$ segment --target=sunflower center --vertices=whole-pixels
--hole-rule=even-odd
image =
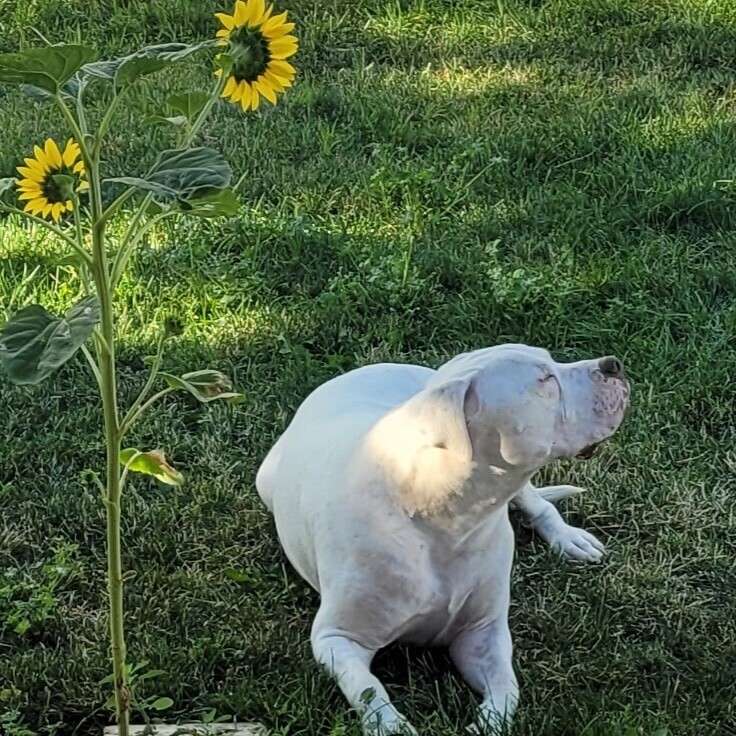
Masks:
[[[62,165],[60,168],[50,171],[47,175],[41,186],[44,198],[51,204],[64,203],[74,197],[74,183],[78,178],[69,167]]]
[[[241,27],[232,33],[230,37],[230,54],[233,60],[232,76],[238,81],[253,82],[266,71],[270,58],[267,39],[258,31],[248,27]]]

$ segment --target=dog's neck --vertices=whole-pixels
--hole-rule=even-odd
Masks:
[[[387,477],[386,487],[407,514],[461,535],[484,523],[492,515],[506,508],[507,504],[529,479],[530,473],[506,465],[502,467],[473,459],[473,451],[469,441],[464,448],[454,437],[447,435],[448,425],[427,425],[416,417],[410,406],[383,417],[376,426],[367,445],[372,462],[377,462]]]

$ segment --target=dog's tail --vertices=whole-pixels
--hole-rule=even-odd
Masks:
[[[555,503],[569,497],[578,495],[584,492],[585,489],[569,485],[560,485],[554,486],[539,487],[534,490],[544,499],[552,503]]]
[[[271,448],[271,449],[261,464],[256,476],[255,484],[260,497],[269,510],[273,513],[273,496],[276,472],[280,459],[281,451],[278,443]]]

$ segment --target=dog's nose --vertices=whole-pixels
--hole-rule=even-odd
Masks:
[[[622,362],[614,356],[608,356],[601,359],[598,366],[601,373],[605,376],[611,378],[624,378],[624,371]]]

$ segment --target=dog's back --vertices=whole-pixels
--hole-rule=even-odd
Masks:
[[[309,516],[319,512],[319,508],[337,489],[325,487],[340,481],[334,476],[334,469],[345,465],[358,444],[377,421],[421,390],[435,371],[419,366],[384,363],[363,367],[337,377],[318,387],[301,404],[291,422],[264,459],[256,475],[256,486],[261,499],[274,515],[282,542],[302,539],[307,544]],[[284,547],[296,569],[316,587],[314,576],[291,554],[286,543]],[[289,534],[282,535],[281,530],[289,526]],[[296,527],[301,527],[305,533],[304,537]]]

